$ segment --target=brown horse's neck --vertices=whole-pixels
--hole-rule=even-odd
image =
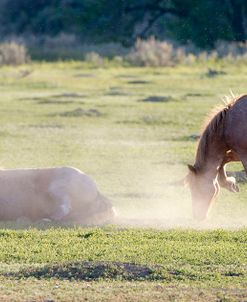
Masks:
[[[205,158],[203,162],[196,160],[195,165],[194,165],[196,169],[199,173],[207,175],[210,178],[216,178],[216,177],[224,159],[224,155],[226,152],[226,150],[219,150],[215,151],[215,149],[211,146],[208,147],[207,154],[209,154]]]
[[[204,174],[207,174],[213,177],[216,177],[218,170],[222,163],[224,159],[225,154],[228,148],[224,140],[224,125],[223,121],[225,116],[225,111],[221,111],[217,113],[209,123],[203,132],[200,139],[197,150],[195,163],[194,166],[197,171]]]

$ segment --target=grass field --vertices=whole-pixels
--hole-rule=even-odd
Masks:
[[[241,193],[232,194],[222,190],[207,222],[197,223],[191,219],[191,205],[188,189],[181,187],[176,187],[170,184],[186,175],[186,163],[193,163],[197,136],[207,113],[232,91],[236,94],[246,93],[247,65],[241,64],[232,65],[221,63],[158,69],[117,67],[96,68],[77,62],[64,63],[36,63],[19,67],[5,67],[0,69],[0,86],[1,90],[0,109],[0,165],[5,168],[61,166],[67,165],[76,167],[91,175],[96,181],[100,190],[113,201],[119,216],[115,225],[100,228],[64,227],[57,225],[37,225],[29,226],[19,223],[0,224],[0,301],[194,301],[247,301],[247,196],[245,184],[240,184]],[[237,170],[243,169],[239,164],[232,164],[228,169]]]

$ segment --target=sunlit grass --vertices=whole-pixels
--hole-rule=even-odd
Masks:
[[[60,289],[55,293],[52,274],[41,281],[37,281],[35,273],[28,278],[23,272],[49,265],[49,271],[56,264],[90,261],[121,262],[129,262],[154,268],[154,272],[161,283],[156,291],[154,281],[141,285],[137,282],[137,291],[132,288],[124,296],[117,283],[102,283],[102,297],[99,283],[91,283],[92,289],[88,297],[100,299],[114,298],[114,287],[123,299],[131,297],[137,301],[139,297],[155,297],[162,302],[161,292],[170,291],[169,285],[179,288],[175,296],[170,294],[165,298],[172,300],[179,298],[185,290],[182,286],[190,286],[185,301],[195,300],[202,291],[201,300],[229,297],[245,300],[246,296],[246,229],[229,231],[233,228],[246,227],[247,208],[245,184],[241,184],[241,193],[235,194],[223,191],[212,210],[211,217],[207,223],[194,223],[191,218],[191,203],[188,189],[170,184],[184,177],[187,171],[186,164],[193,163],[197,137],[208,112],[221,101],[224,95],[229,95],[230,88],[236,94],[246,93],[247,66],[235,66],[219,63],[218,69],[224,70],[224,74],[213,77],[207,77],[208,66],[200,64],[192,66],[179,66],[172,68],[93,68],[89,65],[78,62],[37,63],[15,68],[7,67],[0,68],[0,86],[1,90],[0,107],[0,166],[7,168],[62,166],[74,166],[93,176],[101,191],[111,199],[123,222],[139,226],[144,225],[146,229],[129,229],[124,226],[99,229],[65,228],[36,225],[26,231],[26,226],[11,223],[2,225],[4,229],[0,235],[0,260],[3,279],[2,288],[7,302],[7,292],[18,301],[26,301],[24,296],[32,298],[22,289],[19,295],[15,295],[10,283],[17,285],[16,277],[24,286],[30,286],[43,299],[48,293],[59,301],[67,301],[71,294],[71,287],[76,286],[75,301],[79,300],[79,293],[86,285],[77,281],[56,280]],[[43,284],[47,284],[44,295],[39,291]],[[223,228],[228,230],[207,231],[208,228]],[[241,165],[233,164],[230,169],[241,169]],[[126,289],[130,287],[126,281],[121,284]],[[19,274],[6,277],[7,272]],[[199,232],[190,228],[207,229]],[[177,229],[172,231],[164,230],[172,227]],[[219,287],[224,287],[226,291],[220,292]],[[216,291],[210,291],[210,287],[215,287]]]

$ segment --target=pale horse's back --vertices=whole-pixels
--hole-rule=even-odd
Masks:
[[[0,220],[10,220],[17,219],[21,217],[26,217],[34,221],[45,218],[58,221],[69,220],[76,220],[79,222],[84,223],[83,219],[90,222],[90,215],[92,215],[92,210],[97,212],[97,206],[100,194],[95,183],[90,177],[79,170],[71,167],[63,167],[59,168],[31,169],[0,170]],[[110,204],[108,208],[113,208]]]

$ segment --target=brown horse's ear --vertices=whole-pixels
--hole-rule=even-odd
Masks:
[[[189,164],[188,163],[188,168],[192,173],[196,174],[197,171],[196,171],[195,167]]]

